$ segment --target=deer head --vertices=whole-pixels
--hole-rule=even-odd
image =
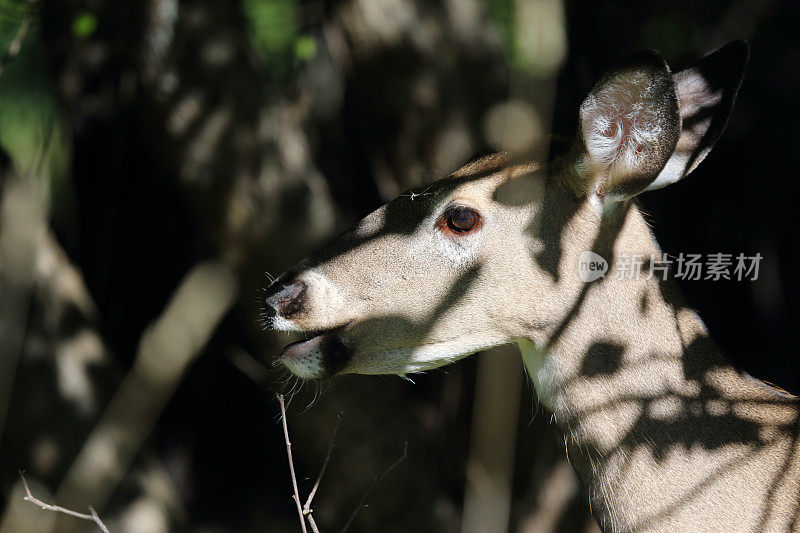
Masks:
[[[674,74],[654,50],[638,53],[604,75],[580,106],[577,137],[543,163],[514,164],[509,156],[498,154],[475,161],[446,178],[402,195],[364,218],[354,227],[282,275],[266,290],[265,309],[273,329],[305,332],[307,340],[286,346],[279,361],[300,378],[318,378],[339,373],[404,374],[439,367],[491,346],[515,342],[547,347],[578,303],[587,285],[578,277],[577,262],[583,250],[608,251],[619,245],[629,252],[656,249],[650,233],[630,200],[641,192],[674,183],[690,173],[707,154],[725,127],[744,69],[748,47],[736,41],[707,56],[694,66]],[[600,324],[613,309],[589,310]]]

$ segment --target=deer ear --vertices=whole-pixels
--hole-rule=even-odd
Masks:
[[[621,65],[606,73],[591,91],[580,107],[579,134],[573,147],[574,169],[579,179],[579,187],[601,206],[633,196],[644,190],[654,181],[674,152],[681,129],[676,90],[668,66],[655,51],[644,51],[631,56]]]
[[[707,155],[725,128],[743,78],[749,54],[748,47],[745,41],[734,41],[706,56],[693,66],[671,75],[676,87],[682,127],[675,151],[657,177],[649,186],[648,190],[660,188],[680,180],[694,170]]]

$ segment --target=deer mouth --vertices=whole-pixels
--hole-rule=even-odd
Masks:
[[[307,333],[308,338],[287,345],[282,351],[278,361],[291,372],[302,379],[316,379],[330,376],[339,372],[350,358],[350,354],[340,335],[344,327],[340,327],[328,330],[316,331]]]

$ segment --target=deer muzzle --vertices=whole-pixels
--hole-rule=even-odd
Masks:
[[[280,363],[295,375],[304,379],[316,379],[331,376],[341,370],[346,362],[350,357],[348,349],[342,341],[340,335],[342,328],[337,328],[333,330],[309,334],[309,338],[290,344],[283,349],[279,359]]]

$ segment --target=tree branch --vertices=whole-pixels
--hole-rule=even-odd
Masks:
[[[90,514],[81,513],[62,507],[43,502],[32,495],[31,490],[21,470],[19,473],[26,495],[23,500],[34,504],[42,509],[64,514],[81,519],[95,522],[103,533],[110,533],[108,529],[91,506],[89,506]]]
[[[405,441],[403,451],[400,457],[385,470],[380,474],[375,476],[372,482],[360,500],[358,504],[343,527],[340,533],[345,533],[352,523],[361,509],[365,507],[365,501],[369,495],[379,482],[382,479],[399,464],[406,459],[407,453],[408,443]]]
[[[281,393],[277,397],[280,405],[282,422],[292,483],[294,493],[292,497],[296,504],[303,533],[307,533],[306,524],[306,519],[313,533],[320,533],[312,513],[311,505],[329,463],[343,415],[343,413],[339,413],[330,441],[327,453],[320,471],[304,505],[301,508],[299,492],[291,448],[284,397]],[[408,444],[405,441],[402,453],[394,462],[379,475],[375,475],[371,483],[359,501],[357,506],[348,519],[341,531],[345,533],[351,525],[360,510],[365,507],[365,502],[367,498],[380,481],[387,475],[399,464],[406,459]]]
[[[301,506],[296,476],[294,467],[288,428],[284,398],[282,394],[277,395],[281,410],[282,422],[291,477],[294,492],[293,497],[294,501],[295,501],[301,526],[303,533],[307,533],[306,525],[303,510]],[[316,532],[316,528],[314,525],[314,529]]]
[[[311,491],[303,508],[303,514],[310,517],[312,511],[310,507],[325,472],[333,450],[337,433],[343,416],[341,411],[337,417],[337,421],[332,434],[327,453],[319,474]]]

